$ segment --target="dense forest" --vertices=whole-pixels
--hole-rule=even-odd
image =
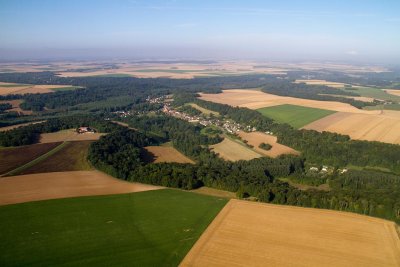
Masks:
[[[239,197],[252,196],[263,202],[348,211],[385,218],[400,222],[400,177],[395,175],[369,171],[355,171],[351,170],[342,175],[337,171],[318,179],[323,179],[330,187],[330,191],[309,190],[305,191],[299,190],[280,180],[279,177],[288,177],[296,180],[307,179],[304,158],[292,156],[284,156],[274,159],[265,157],[248,161],[228,162],[219,158],[212,152],[205,148],[198,150],[196,142],[189,142],[185,145],[191,148],[186,151],[198,151],[189,155],[196,160],[196,164],[160,163],[146,163],[142,160],[140,151],[144,146],[157,144],[164,138],[157,140],[152,133],[149,137],[144,131],[150,130],[144,121],[155,120],[158,126],[151,127],[152,132],[158,128],[157,133],[161,133],[165,129],[169,129],[174,126],[174,121],[162,118],[147,118],[142,121],[132,121],[132,126],[138,127],[141,131],[120,130],[103,137],[91,145],[89,159],[94,166],[116,177],[126,180],[186,189],[192,189],[204,186],[236,192]],[[174,134],[170,134],[169,139],[175,140]],[[191,129],[190,123],[181,121]],[[188,138],[195,137],[190,134]]]

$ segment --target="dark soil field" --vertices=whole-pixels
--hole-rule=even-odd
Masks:
[[[6,148],[0,149],[0,174],[4,174],[25,164],[48,152],[56,147],[62,143],[60,142],[55,142],[53,143],[37,144],[19,147],[13,148]]]
[[[87,160],[88,149],[90,144],[94,141],[72,141],[67,144],[64,148],[58,151],[46,159],[20,173],[21,175],[25,174],[42,173],[52,172],[71,171],[89,170],[92,169]]]

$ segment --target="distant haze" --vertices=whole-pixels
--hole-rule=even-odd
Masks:
[[[49,59],[99,59],[114,58],[161,59],[165,58],[216,59],[312,60],[330,60],[379,63],[398,63],[400,59],[400,1],[382,1],[360,0],[336,1],[181,1],[145,1],[125,0],[113,1],[41,0],[33,1],[11,0],[0,0],[0,60]]]

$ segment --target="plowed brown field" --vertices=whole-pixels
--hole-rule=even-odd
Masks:
[[[74,171],[72,172],[60,172],[33,174],[0,178],[0,205],[19,203],[32,201],[82,196],[114,194],[145,191],[160,189],[163,187],[128,182],[114,178],[98,171]]]
[[[333,211],[266,204],[237,200],[231,200],[211,224],[183,260],[180,266],[313,266],[317,267],[326,266],[375,266],[400,266],[400,242],[393,222],[355,214]]]

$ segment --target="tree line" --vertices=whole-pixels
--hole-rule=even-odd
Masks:
[[[164,137],[169,137],[173,142],[177,137],[174,133],[166,134],[173,129],[174,120],[146,118],[139,122],[132,122],[131,126],[138,127],[139,131],[134,131],[126,129],[115,131],[92,144],[89,154],[89,159],[94,166],[114,176],[125,180],[186,189],[192,189],[204,186],[235,192],[240,196],[252,196],[263,202],[347,211],[384,218],[400,222],[400,193],[399,189],[400,177],[396,175],[369,171],[352,171],[342,174],[336,171],[323,178],[330,186],[330,191],[309,190],[305,191],[299,190],[278,178],[287,176],[291,179],[303,179],[308,176],[305,167],[306,158],[296,156],[282,156],[276,159],[264,157],[247,161],[230,162],[222,160],[215,154],[204,146],[201,150],[189,149],[198,153],[189,155],[196,160],[196,164],[164,163],[146,163],[141,157],[141,149],[148,145],[155,145],[165,141]],[[153,130],[157,133],[167,133],[162,137],[155,137]],[[186,146],[198,146],[196,141],[186,143]],[[149,125],[157,125],[149,128],[146,124],[147,119],[151,121]],[[190,129],[190,123],[182,121]],[[195,138],[190,133],[187,138]],[[157,123],[151,123],[156,119]]]

